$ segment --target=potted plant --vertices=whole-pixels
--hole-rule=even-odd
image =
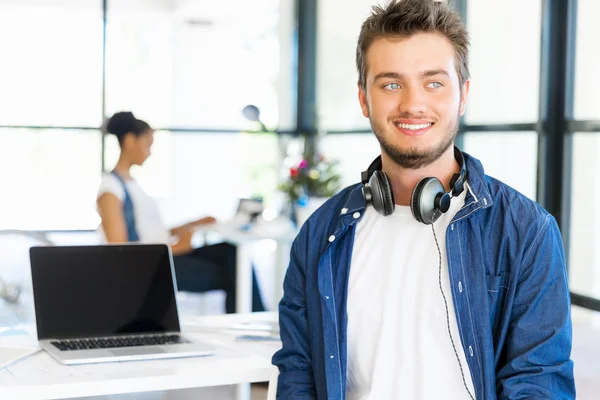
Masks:
[[[284,141],[286,148],[281,156],[285,158],[284,166],[287,170],[282,175],[284,180],[279,184],[279,188],[286,196],[290,217],[297,226],[301,226],[311,214],[340,189],[341,177],[337,171],[338,161],[330,160],[318,151],[318,135],[310,135],[302,132],[296,139]],[[267,129],[260,119],[260,111],[255,105],[247,105],[243,111],[243,115],[249,120],[260,123],[261,130],[266,131]],[[290,154],[289,148],[293,143],[298,144],[302,147],[301,154],[294,156]]]
[[[302,225],[311,214],[339,190],[341,177],[337,171],[338,164],[337,160],[330,160],[318,151],[317,136],[301,135],[304,147],[300,160],[292,165],[289,169],[289,174],[279,187],[287,196],[292,206],[295,222],[298,226]]]

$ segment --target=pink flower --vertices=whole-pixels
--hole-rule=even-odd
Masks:
[[[298,168],[303,169],[307,167],[308,166],[308,162],[306,160],[302,160],[300,163]]]

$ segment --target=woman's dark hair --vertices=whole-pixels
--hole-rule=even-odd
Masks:
[[[137,119],[132,112],[127,111],[125,112],[116,112],[108,121],[106,127],[107,132],[115,135],[121,145],[127,133],[131,133],[137,136],[140,136],[146,132],[150,128],[149,124],[142,120]]]

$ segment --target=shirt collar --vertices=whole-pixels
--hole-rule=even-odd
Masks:
[[[465,158],[465,162],[467,166],[467,192],[465,202],[467,204],[474,202],[479,204],[481,208],[487,208],[493,205],[493,200],[488,188],[488,184],[484,169],[480,161],[466,153],[462,152]]]

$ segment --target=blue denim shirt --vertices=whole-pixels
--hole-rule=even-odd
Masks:
[[[447,255],[452,298],[461,340],[476,394],[476,399],[575,399],[573,363],[570,359],[572,336],[570,301],[561,236],[554,218],[537,204],[506,185],[486,175],[480,162],[465,153],[468,175],[468,187],[464,205],[451,221],[446,234]],[[289,267],[284,282],[284,295],[279,306],[279,313],[282,347],[273,357],[273,363],[279,367],[278,399],[345,399],[347,363],[347,288],[355,231],[366,207],[359,185],[354,185],[337,194],[312,215],[302,228],[292,247]]]

